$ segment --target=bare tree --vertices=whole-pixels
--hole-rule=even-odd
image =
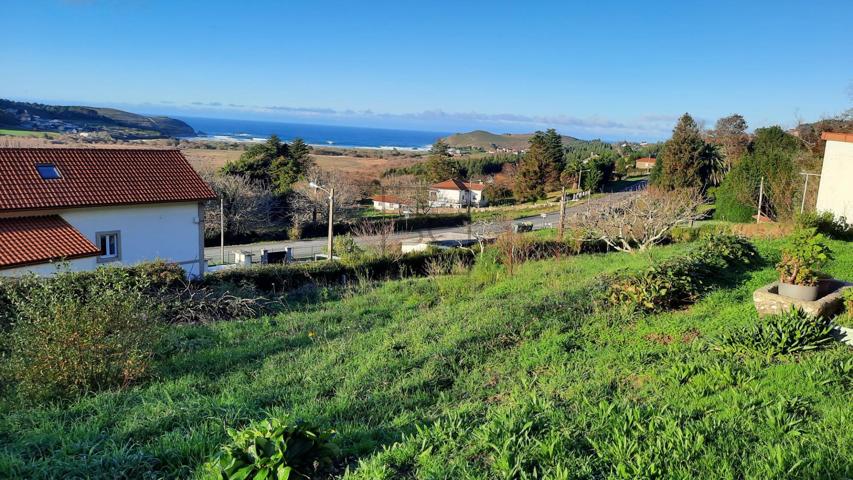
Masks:
[[[218,198],[209,202],[205,209],[205,235],[212,235],[220,233],[220,198],[224,200],[225,232],[232,234],[243,234],[255,231],[262,227],[270,224],[271,217],[278,203],[275,196],[269,188],[252,182],[245,177],[229,175],[221,175],[211,171],[201,172],[203,179],[211,186]]]
[[[429,184],[412,176],[411,175],[390,177],[384,181],[384,191],[400,198],[403,204],[410,209],[416,214],[428,214],[430,209],[429,194]]]
[[[401,242],[394,237],[395,229],[395,221],[391,218],[390,220],[368,221],[364,221],[357,223],[353,226],[352,231],[355,237],[364,240],[370,247],[375,249],[378,255],[382,257],[398,257],[402,253]]]
[[[297,225],[308,223],[326,222],[328,220],[329,202],[328,193],[322,190],[311,188],[307,182],[301,182],[294,187],[294,191],[289,200],[289,209],[292,222]],[[348,218],[353,210],[353,206],[361,197],[359,187],[347,177],[339,172],[327,171],[315,166],[309,170],[307,176],[308,180],[328,189],[334,188],[335,197],[334,202],[335,209],[334,214],[336,221]]]
[[[669,191],[650,189],[631,196],[621,201],[585,211],[576,215],[573,223],[578,227],[587,231],[591,236],[604,242],[612,248],[619,251],[645,250],[650,246],[660,243],[674,226],[702,218],[697,209],[705,202],[699,189],[680,189]]]

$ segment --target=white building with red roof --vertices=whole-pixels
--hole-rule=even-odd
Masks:
[[[178,150],[124,149],[0,148],[0,276],[18,276],[30,273],[49,275],[61,268],[77,271],[94,269],[103,264],[130,265],[145,261],[161,260],[181,265],[193,278],[205,272],[203,209],[204,202],[216,196]]]
[[[379,195],[372,197],[373,209],[381,211],[393,211],[400,210],[406,206],[405,201],[400,197],[393,195]]]
[[[451,179],[431,185],[429,195],[430,206],[439,208],[443,207],[460,208],[469,206],[480,207],[487,205],[487,200],[483,194],[485,185],[481,183],[464,182],[456,179]]]

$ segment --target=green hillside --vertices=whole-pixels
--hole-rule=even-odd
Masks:
[[[526,149],[529,145],[529,139],[532,137],[533,133],[513,134],[509,133],[503,134],[496,134],[481,130],[478,130],[466,133],[459,133],[449,136],[443,139],[452,147],[476,147],[488,150],[496,148],[505,148],[517,150]],[[568,144],[579,139],[564,135],[562,138],[564,144]]]
[[[652,315],[598,303],[604,274],[639,270],[693,248],[688,243],[659,247],[644,255],[616,253],[554,258],[517,266],[512,274],[488,252],[472,269],[451,275],[377,283],[362,281],[348,288],[307,290],[283,304],[282,312],[256,319],[167,326],[149,379],[138,385],[86,395],[67,403],[21,406],[0,399],[0,478],[206,478],[198,467],[228,441],[227,430],[272,417],[298,418],[338,431],[334,440],[340,449],[331,472],[317,472],[313,479],[382,480],[400,479],[761,478],[849,478],[853,472],[853,431],[850,427],[850,399],[853,362],[849,348],[839,343],[789,355],[737,354],[717,349],[721,337],[757,323],[751,292],[777,278],[778,241],[758,241],[762,262],[718,279],[719,285],[692,307]],[[832,241],[836,258],[825,271],[837,277],[849,278],[853,255],[848,243]]]
[[[0,99],[0,125],[25,129],[28,125],[21,120],[20,114],[25,111],[31,117],[38,116],[40,121],[60,120],[88,130],[103,130],[120,137],[148,138],[163,137],[189,136],[195,134],[194,129],[183,121],[163,116],[146,116],[111,108],[106,108],[83,106],[59,106]]]

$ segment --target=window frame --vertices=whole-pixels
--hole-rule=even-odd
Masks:
[[[101,246],[101,243],[104,237],[115,236],[115,254],[110,256],[106,256],[99,253],[97,260],[98,263],[107,263],[121,261],[122,252],[121,243],[121,232],[117,230],[112,231],[104,231],[96,233],[96,245],[100,250]]]

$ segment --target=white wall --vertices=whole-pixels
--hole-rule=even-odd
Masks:
[[[817,211],[830,211],[839,216],[843,216],[847,218],[848,223],[853,223],[853,143],[847,142],[827,140],[826,147],[820,181],[816,207]]]
[[[98,265],[94,256],[80,259],[73,259],[65,262],[47,263],[0,270],[0,276],[18,277],[33,273],[40,276],[49,276],[61,271],[73,271],[71,272],[94,270]]]
[[[201,219],[198,203],[194,202],[183,203],[101,207],[32,212],[19,212],[18,216],[58,214],[94,244],[98,247],[97,232],[120,231],[120,260],[108,263],[96,263],[96,259],[84,259],[96,265],[75,261],[75,268],[93,269],[98,265],[110,265],[114,264],[131,265],[145,261],[162,260],[180,264],[190,276],[198,276],[201,269],[199,260],[203,260],[203,230],[199,223]],[[30,271],[42,271],[47,270],[54,274],[55,268],[49,264],[21,268]],[[6,275],[9,270],[0,270],[0,275]]]
[[[431,189],[430,194],[430,204],[437,207],[444,206],[459,206],[466,202],[466,197],[462,194],[466,192],[458,190],[444,189]]]

